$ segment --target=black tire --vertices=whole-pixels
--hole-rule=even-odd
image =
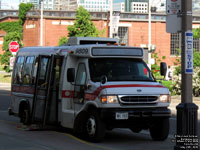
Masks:
[[[85,129],[86,135],[88,140],[92,142],[98,142],[102,141],[105,135],[105,125],[101,120],[98,113],[96,111],[93,111],[89,112],[89,113],[85,123]]]
[[[21,122],[25,125],[29,125],[30,123],[30,114],[28,109],[23,109],[20,117]]]
[[[135,133],[138,133],[142,131],[142,129],[138,127],[134,127],[132,128],[131,126],[130,130]]]
[[[158,141],[163,141],[167,139],[169,132],[169,118],[165,119],[162,119],[155,121],[153,126],[149,128],[150,130],[150,134],[153,140]]]

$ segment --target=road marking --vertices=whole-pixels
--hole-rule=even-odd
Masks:
[[[94,147],[106,150],[115,150],[104,146],[98,145],[93,144],[78,138],[70,134],[66,133],[62,133],[62,134],[67,136],[81,143]],[[55,130],[55,132],[56,132],[56,131]],[[59,131],[59,133],[60,133],[60,132]]]
[[[72,139],[73,139],[81,143],[94,147],[99,148],[105,150],[114,150],[114,149],[107,147],[99,145],[96,145],[83,140],[76,137],[72,135],[67,133],[63,133],[54,131],[51,132],[60,133],[69,137]],[[12,121],[0,120],[0,122],[5,123],[17,125],[19,125],[19,123],[13,122]],[[17,128],[18,130],[25,131],[25,130],[21,128]]]

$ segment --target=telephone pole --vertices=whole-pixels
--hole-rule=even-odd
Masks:
[[[198,119],[197,114],[198,106],[193,103],[193,99],[192,97],[193,91],[192,84],[193,62],[193,43],[192,22],[192,1],[190,0],[182,0],[181,9],[183,10],[181,11],[182,23],[181,31],[182,37],[182,41],[181,62],[181,66],[182,82],[181,103],[176,107],[177,109],[177,125],[176,142],[176,146],[173,148],[176,150],[188,149],[189,150],[199,150],[198,143],[190,142],[188,144],[187,140],[194,140],[192,139],[198,140],[198,136],[197,132],[198,128],[197,123]],[[186,145],[189,144],[191,145]]]
[[[41,9],[40,7],[41,11],[40,22],[40,46],[43,46],[43,12],[44,4],[43,0],[41,0]]]

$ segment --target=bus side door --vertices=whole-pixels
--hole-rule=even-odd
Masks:
[[[59,56],[51,55],[52,56],[39,55],[38,63],[36,80],[35,85],[35,90],[33,103],[32,114],[32,123],[36,123],[39,122],[44,124],[42,125],[49,124],[57,124],[58,122],[58,103],[59,101],[58,96],[58,92],[60,77],[61,69],[63,60],[63,56]]]

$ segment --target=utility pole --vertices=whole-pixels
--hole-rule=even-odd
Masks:
[[[149,0],[148,7],[148,65],[150,69],[151,67],[151,0]]]
[[[109,37],[112,38],[113,38],[113,19],[112,21],[113,17],[112,18],[113,14],[113,0],[110,0],[110,32]]]
[[[41,16],[40,21],[40,46],[43,46],[43,10],[44,4],[43,0],[41,0],[41,9],[40,7],[41,11],[41,15],[40,18]]]
[[[190,142],[188,143],[187,140],[194,140],[192,139],[198,140],[198,136],[197,132],[198,128],[197,123],[198,119],[197,114],[198,106],[193,103],[192,94],[193,93],[192,89],[192,84],[193,62],[193,44],[192,23],[192,1],[190,0],[182,0],[181,8],[182,10],[181,14],[182,18],[182,24],[181,30],[182,36],[182,41],[181,62],[181,66],[182,82],[181,103],[176,107],[177,109],[177,127],[176,142],[176,146],[173,148],[176,150],[180,150],[184,149],[191,150],[199,150],[198,146],[198,142],[194,143],[195,142]],[[189,147],[187,144],[190,144]]]

